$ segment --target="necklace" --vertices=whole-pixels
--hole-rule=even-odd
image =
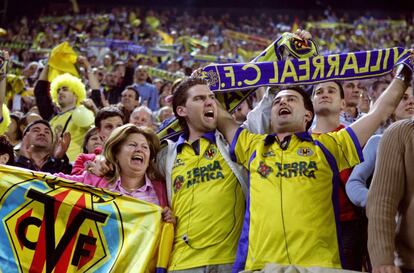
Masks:
[[[140,188],[141,187],[137,187],[129,188],[122,185],[121,186],[122,188],[129,192],[133,192]]]

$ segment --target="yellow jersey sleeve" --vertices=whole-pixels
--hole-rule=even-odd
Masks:
[[[248,169],[249,162],[253,154],[255,153],[257,145],[262,141],[264,141],[265,135],[260,135],[251,133],[246,129],[240,127],[236,132],[230,147],[230,155],[232,160],[242,165]]]
[[[358,139],[351,127],[347,127],[338,131],[325,134],[313,135],[316,140],[320,142],[331,152],[337,163],[339,171],[352,167],[358,164],[363,161],[362,149]]]

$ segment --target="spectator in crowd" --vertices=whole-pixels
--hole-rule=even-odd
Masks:
[[[34,121],[42,119],[40,115],[36,113],[28,111],[21,119],[19,125],[20,131],[23,132],[28,125]]]
[[[159,104],[160,108],[166,106],[171,106],[172,84],[171,82],[166,82],[160,87],[159,98]]]
[[[382,135],[373,135],[368,141],[363,151],[364,162],[356,166],[353,171],[346,186],[347,195],[352,202],[357,206],[365,208],[368,191],[374,172],[377,155],[378,146]],[[402,99],[391,117],[394,122],[405,119],[410,119],[414,117],[414,102],[413,89],[411,85],[406,91]]]
[[[313,105],[305,92],[297,87],[288,87],[278,93],[273,102],[270,120],[273,135],[255,135],[240,127],[227,112],[220,108],[218,122],[218,127],[231,145],[232,158],[250,170],[249,200],[245,222],[233,271],[262,269],[266,263],[291,264],[293,260],[298,266],[319,266],[337,268],[342,266],[336,224],[339,211],[336,195],[338,191],[338,172],[358,164],[361,159],[361,147],[389,115],[393,112],[407,87],[401,76],[411,72],[412,68],[406,65],[391,83],[372,111],[349,127],[333,133],[316,135],[307,133],[313,118]],[[284,244],[273,244],[278,241],[284,241]],[[305,245],[300,238],[306,239]],[[263,229],[252,228],[259,226]],[[312,207],[312,213],[308,212]]]
[[[175,116],[174,115],[172,108],[169,106],[165,106],[161,108],[160,108],[158,112],[157,119],[158,122],[161,123],[165,120],[169,119]]]
[[[250,99],[246,99],[235,109],[232,115],[236,122],[237,122],[240,124],[242,124],[247,119],[247,115],[252,109],[252,107]]]
[[[386,81],[382,79],[378,79],[371,84],[368,90],[368,93],[369,97],[371,106],[372,107],[379,97],[385,90],[387,88],[388,84]]]
[[[0,164],[7,165],[14,165],[15,161],[14,156],[13,145],[9,142],[5,136],[0,136]]]
[[[141,100],[141,105],[144,105],[148,107],[153,111],[157,111],[159,107],[158,102],[159,102],[159,98],[158,91],[155,86],[147,82],[148,76],[148,74],[144,66],[140,65],[135,69],[135,81],[134,86],[133,84],[135,90],[138,90]]]
[[[21,139],[22,132],[20,130],[20,126],[21,120],[19,115],[15,113],[11,113],[10,116],[11,121],[7,131],[5,133],[10,143],[14,146],[20,143]]]
[[[43,65],[40,63],[36,61],[34,61],[30,63],[22,70],[22,75],[24,76],[28,87],[33,87],[43,68]]]
[[[62,173],[56,174],[57,176],[86,184],[96,187],[103,188],[155,204],[164,207],[163,214],[163,220],[167,222],[176,223],[175,218],[172,212],[168,207],[165,184],[161,179],[158,174],[155,167],[155,159],[160,147],[158,137],[152,132],[131,124],[127,124],[115,129],[108,138],[104,145],[103,155],[106,159],[109,166],[105,177],[100,177],[87,171],[79,175],[67,175]]]
[[[124,115],[124,123],[128,123],[130,119],[131,114],[135,108],[139,105],[140,96],[137,90],[132,86],[128,86],[123,92],[122,90],[121,100],[120,104],[118,106],[123,113]]]
[[[139,107],[135,108],[130,117],[129,122],[136,125],[137,126],[146,126],[150,128],[154,129],[154,122],[152,112],[148,107],[143,105]]]
[[[359,103],[362,90],[362,84],[360,80],[351,80],[347,81],[343,81],[342,86],[344,91],[345,99],[345,107],[342,112],[340,118],[342,124],[348,126],[361,117],[363,113],[359,111],[357,107]]]
[[[95,118],[95,128],[97,128],[97,132],[102,142],[104,144],[106,140],[112,132],[115,129],[123,125],[124,116],[122,112],[115,106],[109,106],[103,108],[99,110]],[[102,149],[96,147],[92,153],[83,153],[78,156],[75,161],[73,165],[72,174],[82,174],[85,170],[92,166],[97,154],[101,154]],[[87,143],[85,138],[83,143]]]
[[[94,128],[89,129],[85,136],[83,146],[82,144],[83,152],[83,153],[88,154],[93,154],[97,148],[101,148],[103,143],[101,138],[99,135],[98,128],[96,127],[92,127]]]
[[[228,148],[222,136],[216,131],[217,117],[217,108],[213,93],[209,90],[204,80],[196,78],[189,78],[181,82],[174,93],[173,98],[173,107],[174,113],[185,130],[176,143],[168,141],[168,145],[160,151],[157,161],[161,171],[166,180],[168,198],[174,212],[178,218],[175,235],[174,244],[170,258],[169,272],[203,272],[208,269],[217,272],[230,272],[235,257],[236,249],[244,212],[244,200],[242,188],[246,185],[245,174],[241,167],[232,162],[229,156]]]
[[[364,251],[366,243],[363,238],[364,234],[361,219],[359,212],[348,199],[345,191],[345,187],[348,182],[352,169],[348,168],[340,172],[338,177],[340,184],[337,195],[339,198],[339,212],[340,234],[342,240],[343,258],[342,267],[348,270],[361,271]],[[310,131],[315,134],[319,134],[336,132],[346,127],[340,121],[340,117],[341,111],[345,108],[344,91],[341,84],[335,80],[329,82],[321,83],[314,86],[312,95],[312,99],[316,122],[314,128]]]
[[[53,132],[51,127],[47,121],[43,120],[37,120],[28,125],[23,133],[23,139],[20,151],[20,155],[16,161],[16,166],[38,171],[49,172],[53,173],[57,172],[70,173],[72,168],[66,155],[66,151],[68,148],[70,141],[70,135],[66,132],[63,137],[55,136],[57,144],[54,146],[53,139]]]
[[[370,109],[370,99],[368,93],[368,92],[365,86],[364,86],[361,93],[359,102],[357,108],[358,108],[358,112],[363,113],[368,113]]]
[[[8,52],[4,50],[0,52],[4,57],[4,62],[1,68],[0,69],[0,134],[4,134],[8,129],[8,127],[11,122],[10,118],[10,114],[7,106],[5,103],[6,88],[6,84],[7,68],[8,64],[9,56]]]
[[[94,113],[85,107],[80,103],[86,99],[86,92],[85,87],[81,80],[69,74],[63,74],[55,78],[50,85],[50,94],[49,91],[49,82],[47,81],[48,73],[48,65],[43,70],[34,91],[38,108],[43,119],[49,120],[55,136],[60,137],[66,132],[70,132],[71,136],[71,142],[67,153],[70,161],[74,161],[77,155],[80,153],[84,135],[93,123]],[[59,109],[53,106],[55,105],[59,106]]]
[[[405,119],[392,124],[385,132],[381,140],[378,151],[376,166],[370,189],[368,193],[366,208],[368,219],[368,247],[371,260],[373,267],[373,273],[381,273],[390,272],[394,273],[411,272],[414,270],[414,236],[413,209],[412,204],[414,191],[413,186],[414,176],[412,170],[414,139],[413,123],[412,119]]]

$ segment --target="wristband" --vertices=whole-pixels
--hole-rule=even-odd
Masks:
[[[409,85],[411,81],[412,77],[412,73],[413,73],[411,69],[405,65],[401,63],[396,66],[396,70],[394,78],[401,80],[406,84]]]

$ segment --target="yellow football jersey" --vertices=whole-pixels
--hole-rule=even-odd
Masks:
[[[244,224],[236,259],[235,266],[240,270],[244,269],[251,270],[262,269],[266,263],[277,263],[283,265],[297,265],[306,267],[317,266],[332,268],[341,268],[340,245],[337,227],[339,213],[338,209],[339,201],[337,196],[339,184],[338,173],[342,170],[358,164],[362,158],[362,153],[358,140],[350,127],[339,131],[326,134],[314,135],[306,132],[295,134],[280,142],[275,135],[256,135],[240,128],[237,132],[231,148],[232,159],[245,166],[249,171],[249,193]]]
[[[210,133],[205,135],[197,141],[189,143],[181,136],[177,148],[177,155],[172,172],[172,208],[178,219],[173,249],[170,261],[169,270],[182,270],[207,265],[233,263],[235,258],[236,250],[242,224],[245,205],[244,197],[240,184],[220,153],[215,142],[214,134]]]

